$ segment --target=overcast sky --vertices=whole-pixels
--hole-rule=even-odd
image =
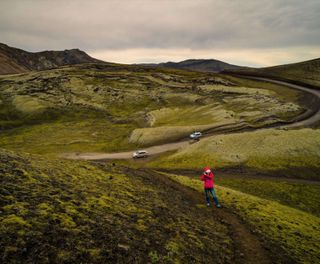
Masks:
[[[108,61],[128,63],[178,61],[190,58],[213,58],[235,64],[253,66],[266,66],[301,61],[320,57],[320,0],[269,0],[265,1],[253,0],[117,0],[0,0],[0,42],[30,51],[57,50],[80,48],[96,58]]]

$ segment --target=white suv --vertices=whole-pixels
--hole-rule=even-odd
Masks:
[[[149,155],[149,153],[147,151],[143,150],[139,150],[135,152],[134,152],[132,156],[134,158],[141,158],[148,157]]]
[[[190,138],[193,139],[199,139],[202,135],[202,133],[200,132],[195,132],[191,134],[190,133]]]

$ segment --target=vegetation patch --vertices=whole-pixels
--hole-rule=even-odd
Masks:
[[[212,124],[224,121],[234,122],[237,121],[233,118],[234,114],[233,111],[227,111],[219,105],[207,105],[203,106],[182,107],[172,108],[162,108],[158,110],[151,111],[149,114],[149,119],[151,120],[150,125],[155,127],[162,126],[184,126],[201,125],[205,125]]]
[[[186,262],[191,259],[197,262],[202,262],[206,259],[216,263],[230,263],[232,258],[232,243],[226,227],[220,223],[207,218],[207,212],[196,208],[190,209],[188,204],[184,204],[184,197],[180,195],[172,196],[173,188],[164,183],[155,181],[148,174],[106,164],[69,161],[28,154],[18,154],[0,149],[0,168],[1,174],[0,197],[0,257],[3,263],[42,263],[46,262],[61,263],[99,263],[103,262],[118,263],[146,263],[151,261],[165,263]]]
[[[84,118],[82,121],[78,116],[76,120],[62,120],[49,123],[37,124],[9,130],[3,132],[0,141],[1,146],[16,151],[27,151],[30,153],[51,155],[69,152],[80,152],[84,151],[97,152],[114,151],[125,150],[136,146],[128,143],[129,136],[135,125],[130,123],[122,124],[115,124],[103,118]]]
[[[319,262],[320,244],[320,218],[316,216],[297,209],[282,205],[271,199],[265,199],[245,193],[220,186],[216,186],[217,194],[223,206],[230,208],[236,212],[261,235],[266,237],[282,248],[294,258],[298,263],[314,263]],[[172,179],[182,184],[190,187],[200,192],[203,192],[203,184],[200,180],[192,179],[186,177],[170,174],[165,174],[164,177],[168,176]]]
[[[278,79],[283,80],[287,80],[292,82],[303,83],[307,84],[319,89],[320,87],[320,58],[303,62],[277,66],[261,68],[257,69],[251,68],[240,70],[235,70],[235,72],[242,73],[249,75],[258,76],[264,76]]]
[[[234,176],[230,175],[226,176],[222,174],[216,176],[216,182],[220,185],[265,199],[273,200],[280,203],[315,215],[319,217],[320,215],[320,206],[318,202],[320,198],[320,184],[289,181],[267,178],[269,179],[262,179],[243,176]]]
[[[27,96],[20,96],[18,95],[14,97],[12,102],[14,107],[19,111],[25,114],[30,114],[39,112],[43,112],[49,106],[42,102],[38,99],[33,97]]]
[[[230,122],[219,122],[212,124],[205,125],[189,126],[165,126],[150,128],[145,128],[135,129],[130,136],[130,142],[145,146],[175,141],[180,139],[189,137],[190,133],[197,131],[201,131],[210,129],[218,127],[224,125],[234,124],[233,122],[229,123]]]
[[[202,85],[198,87],[203,91],[208,92],[222,92],[228,94],[237,94],[256,95],[265,95],[269,96],[276,95],[275,93],[269,90],[265,89],[252,88],[244,87],[234,87],[219,85]]]
[[[311,129],[291,130],[268,129],[259,131],[215,136],[208,138],[202,140],[196,144],[191,145],[171,155],[152,162],[148,165],[165,168],[187,168],[194,169],[201,168],[209,164],[214,164],[215,168],[237,167],[241,166],[251,170],[274,174],[280,172],[280,175],[291,177],[319,179],[320,149],[320,131]]]
[[[133,148],[137,145],[147,145],[165,142],[185,137],[194,130],[201,130],[233,122],[243,121],[252,126],[261,126],[289,119],[303,110],[302,108],[286,107],[295,104],[299,98],[296,91],[286,90],[288,100],[282,94],[282,89],[276,90],[275,85],[270,92],[268,85],[256,83],[247,86],[240,84],[236,86],[236,82],[215,74],[166,69],[110,64],[85,64],[44,71],[0,77],[0,116],[1,142],[5,148],[36,153],[45,153],[45,147],[37,146],[36,137],[41,129],[39,144],[47,146],[48,152],[77,151],[85,152],[94,151],[116,151],[115,146],[119,146],[118,151]],[[151,124],[153,129],[149,130]]]

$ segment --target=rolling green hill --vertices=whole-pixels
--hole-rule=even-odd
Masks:
[[[305,84],[315,88],[320,89],[320,58],[311,60],[297,63],[288,64],[270,67],[254,69],[254,68],[231,70],[227,70],[226,72],[238,74],[249,75],[254,76],[269,77],[274,78],[280,80],[292,82],[298,84]]]
[[[319,249],[319,207],[312,203],[318,200],[318,185],[311,185],[304,189],[299,185],[246,179],[246,173],[266,173],[278,177],[294,177],[319,180],[319,131],[310,129],[288,130],[271,129],[210,137],[179,151],[167,153],[142,161],[94,162],[67,160],[56,157],[67,152],[116,152],[185,139],[193,130],[208,131],[218,127],[243,125],[244,129],[256,129],[292,121],[307,109],[305,95],[298,91],[277,85],[210,73],[105,63],[89,63],[36,72],[0,76],[0,83],[0,258],[5,263],[80,263],[189,263],[236,263],[240,261],[253,263],[264,256],[272,262],[317,262]],[[164,174],[142,167],[165,168],[170,170],[199,169],[208,164],[221,169],[241,169],[245,179],[219,179],[218,194],[223,207],[219,212],[214,208],[205,208],[200,180],[181,176]]]
[[[315,201],[319,199],[319,185],[314,186],[306,184],[302,184],[293,188],[292,184],[285,182],[282,183],[270,180],[266,181],[259,180],[241,179],[239,185],[239,178],[232,182],[230,178],[228,183],[222,176],[216,189],[219,197],[223,200],[225,205],[242,217],[247,224],[251,225],[253,230],[276,244],[272,248],[281,248],[285,250],[290,257],[284,260],[278,258],[272,262],[279,263],[313,263],[318,261],[320,248],[319,246],[320,236],[320,230],[319,228],[320,218],[313,214],[284,205],[294,197],[298,201],[300,208],[307,207],[306,202],[302,197]],[[180,183],[203,193],[202,183],[197,179],[171,174],[164,174],[168,177]],[[275,190],[279,190],[275,198]],[[299,189],[303,191],[295,193]],[[231,185],[232,189],[227,187]]]
[[[24,154],[17,154],[0,149],[0,168],[1,174],[0,197],[0,255],[3,263],[79,263],[124,262],[139,263],[168,263],[187,262],[191,259],[198,263],[209,260],[216,263],[231,263],[233,258],[232,241],[226,225],[215,219],[207,218],[208,210],[194,206],[190,209],[188,204],[183,204],[184,197],[171,186],[160,181],[156,183],[149,181],[149,175],[110,165],[73,161],[67,161]],[[167,194],[173,191],[177,192],[175,198]],[[208,234],[204,238],[201,234]]]
[[[215,168],[220,169],[232,168],[239,171],[243,170],[263,173],[277,177],[283,177],[320,180],[319,174],[320,170],[320,130],[306,129],[292,130],[288,131],[275,129],[268,129],[253,132],[237,133],[226,135],[220,135],[201,140],[198,144],[193,144],[171,155],[166,155],[148,165],[152,167],[156,166],[163,168],[178,168],[183,169],[187,168],[194,169],[201,168],[209,165]]]
[[[248,127],[258,127],[288,121],[306,110],[297,102],[303,97],[300,92],[270,84],[260,84],[259,82],[241,83],[235,79],[231,81],[219,75],[168,69],[159,69],[113,64],[83,64],[52,70],[0,77],[0,127],[2,131],[0,141],[2,146],[9,149],[40,153],[87,151],[117,151],[166,142],[170,142],[184,138],[193,130],[206,130],[221,126],[241,124]]]

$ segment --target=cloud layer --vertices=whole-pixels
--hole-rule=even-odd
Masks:
[[[285,54],[282,58],[296,61],[306,59],[318,53],[320,45],[320,2],[316,0],[276,0],[262,1],[248,0],[236,1],[214,0],[129,0],[125,1],[81,0],[57,1],[45,0],[1,0],[0,5],[0,30],[1,42],[32,51],[51,49],[64,49],[78,47],[92,54],[98,54],[101,59],[126,62],[141,61],[141,57],[152,61],[151,55],[158,50],[162,56],[156,55],[153,61],[160,61],[182,57],[188,54],[195,59],[197,55],[208,53],[207,58],[220,54],[234,54],[234,60],[248,64],[259,64],[278,62],[282,50]],[[272,51],[268,60],[255,61],[253,56],[267,51]],[[115,57],[125,53],[130,56],[125,60]]]

